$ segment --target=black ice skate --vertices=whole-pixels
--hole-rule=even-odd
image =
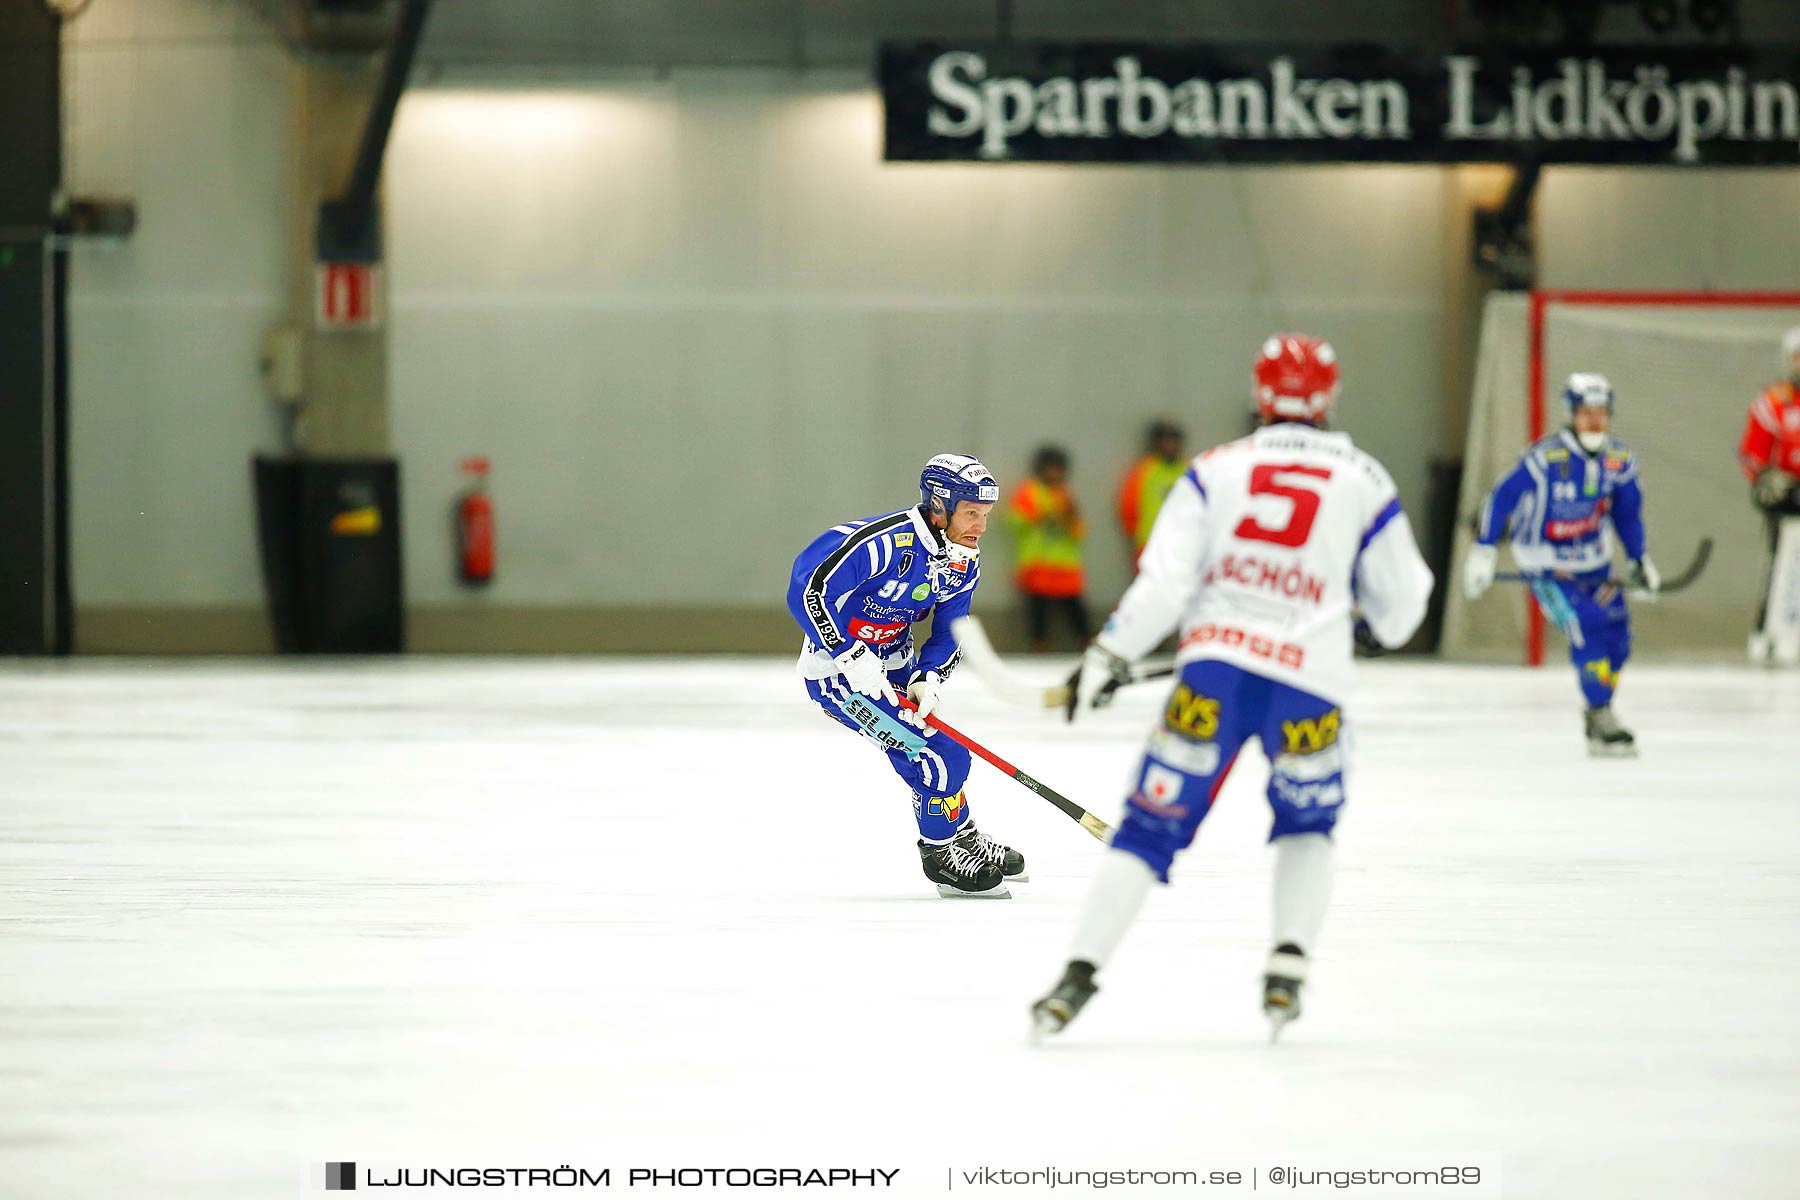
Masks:
[[[972,821],[956,836],[958,841],[969,838],[977,852],[988,862],[1000,866],[1006,882],[1029,882],[1024,859],[1021,853],[977,831]]]
[[[970,830],[965,830],[948,843],[936,845],[921,841],[918,843],[924,875],[937,886],[940,896],[948,898],[1011,898],[1000,863],[991,861],[981,853]]]
[[[1283,943],[1271,952],[1264,977],[1263,1010],[1271,1023],[1270,1040],[1275,1041],[1284,1025],[1298,1018],[1301,1011],[1300,994],[1306,974],[1307,960],[1302,950],[1294,943]]]
[[[1034,1003],[1031,1010],[1033,1038],[1058,1033],[1069,1024],[1098,990],[1093,981],[1095,969],[1092,963],[1076,960],[1070,962],[1057,986],[1048,994]]]
[[[1609,705],[1587,708],[1584,715],[1585,732],[1590,756],[1603,757],[1632,757],[1637,753],[1633,734],[1619,725]]]

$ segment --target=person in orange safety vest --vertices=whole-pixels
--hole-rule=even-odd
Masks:
[[[1041,653],[1049,649],[1049,627],[1052,610],[1062,610],[1080,641],[1083,646],[1091,635],[1091,625],[1082,595],[1085,585],[1082,551],[1087,529],[1073,493],[1068,485],[1069,457],[1059,446],[1047,445],[1039,449],[1033,459],[1032,474],[1017,487],[1009,499],[1008,520],[1017,538],[1016,579],[1025,597],[1032,650]]]
[[[1184,431],[1166,419],[1152,422],[1147,431],[1147,453],[1131,469],[1123,481],[1118,496],[1118,514],[1121,525],[1132,546],[1134,567],[1142,552],[1166,496],[1190,464],[1184,454]]]

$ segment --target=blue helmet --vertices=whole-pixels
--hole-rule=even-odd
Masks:
[[[1578,373],[1569,375],[1563,390],[1563,399],[1572,416],[1575,410],[1582,407],[1602,407],[1610,413],[1613,409],[1614,397],[1612,388],[1605,376],[1597,373]]]
[[[947,517],[954,512],[958,502],[996,503],[999,499],[999,487],[991,472],[978,460],[968,455],[947,453],[935,456],[926,464],[920,476],[921,506],[928,512],[941,512]]]

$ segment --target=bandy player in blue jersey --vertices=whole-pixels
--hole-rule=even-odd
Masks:
[[[963,789],[972,764],[968,750],[923,722],[938,704],[942,687],[961,658],[950,623],[968,613],[979,578],[979,541],[1000,491],[988,468],[968,455],[940,454],[921,471],[919,505],[834,526],[812,541],[795,561],[787,594],[788,607],[806,636],[798,664],[810,698],[832,719],[865,737],[886,755],[893,770],[911,789],[923,871],[943,896],[1011,897],[1006,883],[1026,881],[1023,856],[977,830]],[[916,651],[910,626],[934,613],[931,635]],[[916,713],[896,703],[901,691],[916,705]]]
[[[1085,655],[1074,681],[1069,717],[1106,700],[1138,660],[1179,624],[1178,683],[1135,771],[1124,814],[1087,897],[1062,980],[1032,1008],[1039,1033],[1060,1031],[1096,992],[1095,973],[1110,959],[1155,882],[1167,883],[1173,857],[1188,847],[1247,741],[1258,741],[1271,766],[1267,795],[1274,814],[1274,937],[1263,983],[1263,1006],[1276,1030],[1299,1014],[1300,990],[1324,920],[1333,855],[1331,835],[1345,800],[1348,724],[1344,715],[1352,674],[1353,612],[1361,611],[1355,634],[1395,648],[1411,637],[1424,616],[1434,578],[1422,559],[1388,471],[1344,434],[1322,428],[1338,391],[1338,364],[1329,343],[1301,335],[1279,335],[1267,341],[1253,368],[1260,429],[1197,457],[1170,493],[1152,531],[1135,581]]]
[[[1610,706],[1632,646],[1625,590],[1609,582],[1613,554],[1612,531],[1616,531],[1630,563],[1626,586],[1654,595],[1661,580],[1647,553],[1638,462],[1629,446],[1609,434],[1614,398],[1609,382],[1600,374],[1579,373],[1569,376],[1562,393],[1569,412],[1569,425],[1532,445],[1485,499],[1478,521],[1477,539],[1464,562],[1464,591],[1473,600],[1494,581],[1497,540],[1506,534],[1519,569],[1534,576],[1530,589],[1543,616],[1564,635],[1586,705],[1584,728],[1591,755],[1619,757],[1636,754],[1634,735],[1619,725]]]

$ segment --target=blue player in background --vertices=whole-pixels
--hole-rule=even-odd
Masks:
[[[812,541],[793,563],[787,605],[806,636],[798,664],[810,697],[830,717],[875,743],[912,792],[923,871],[944,896],[1010,897],[1006,882],[1027,880],[1023,856],[977,831],[963,789],[971,766],[970,753],[948,737],[938,738],[923,720],[937,707],[942,687],[960,658],[950,622],[968,614],[979,577],[979,541],[1000,491],[996,480],[978,460],[961,454],[939,454],[922,469],[918,506],[834,526]],[[934,613],[932,635],[915,651],[911,625]],[[916,705],[916,713],[896,703],[900,690]]]
[[[1569,426],[1533,444],[1488,495],[1478,519],[1477,541],[1465,560],[1464,589],[1470,600],[1480,596],[1494,580],[1497,540],[1506,534],[1520,570],[1535,577],[1530,585],[1540,611],[1566,638],[1586,705],[1585,731],[1590,753],[1605,756],[1635,755],[1634,735],[1620,726],[1610,707],[1632,644],[1624,589],[1609,580],[1615,530],[1631,564],[1625,585],[1654,596],[1661,579],[1647,552],[1638,463],[1630,447],[1609,434],[1614,399],[1611,387],[1603,375],[1581,372],[1569,376],[1562,394],[1570,412]]]

